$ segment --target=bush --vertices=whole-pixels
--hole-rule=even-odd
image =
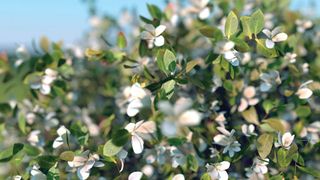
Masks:
[[[117,19],[93,16],[90,20],[92,27],[82,42],[71,47],[66,47],[60,42],[52,42],[44,36],[31,50],[22,45],[17,48],[16,55],[2,53],[0,57],[0,111],[1,125],[0,146],[1,178],[46,179],[131,179],[245,179],[320,179],[319,167],[320,105],[320,46],[319,18],[310,19],[299,13],[288,9],[289,1],[233,1],[229,0],[219,1],[194,0],[190,3],[168,3],[164,11],[152,4],[147,5],[151,18],[141,16],[137,19],[127,11]]]

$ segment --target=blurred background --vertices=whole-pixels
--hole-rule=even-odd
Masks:
[[[38,39],[42,36],[46,36],[53,41],[58,41],[63,40],[64,44],[71,44],[79,40],[90,27],[88,22],[90,16],[95,15],[101,16],[106,15],[112,16],[116,19],[120,15],[121,11],[126,10],[134,11],[138,14],[148,17],[146,3],[158,5],[160,8],[164,8],[165,0],[120,0],[116,1],[112,0],[49,0],[45,1],[41,0],[30,0],[26,1],[18,0],[5,0],[1,2],[0,9],[0,51],[5,50],[13,50],[20,44],[25,44],[30,45],[32,41]],[[298,10],[307,15],[311,18],[320,15],[320,0],[292,0],[290,7],[291,9]]]

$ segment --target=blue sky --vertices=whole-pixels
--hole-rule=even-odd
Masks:
[[[80,0],[2,0],[0,7],[0,47],[6,46],[13,47],[20,43],[25,43],[29,44],[33,39],[37,39],[43,35],[44,35],[55,41],[59,40],[63,40],[67,43],[73,42],[77,39],[82,36],[83,32],[88,28],[88,10],[86,4]],[[146,3],[150,3],[159,5],[163,8],[163,0],[97,0],[98,4],[98,14],[106,13],[115,16],[117,16],[123,8],[130,8],[128,9],[136,8],[139,14],[146,15],[147,13]],[[310,6],[310,2],[314,2],[319,10],[320,8],[320,0],[294,0],[291,7],[294,9],[302,9]]]

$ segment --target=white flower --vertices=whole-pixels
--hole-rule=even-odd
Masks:
[[[230,163],[227,161],[222,161],[222,162],[211,165],[209,164],[206,165],[207,171],[211,177],[211,179],[224,180],[228,180],[228,174],[226,170],[230,167]]]
[[[70,131],[66,128],[64,127],[66,126],[60,126],[58,130],[57,131],[58,137],[54,140],[53,144],[53,148],[57,148],[64,144],[67,144],[70,138],[69,135],[70,137]]]
[[[215,117],[215,121],[221,126],[224,127],[224,125],[226,122],[225,123],[226,119],[224,115],[226,113],[224,112],[220,112],[216,118]]]
[[[147,139],[147,138],[151,137],[149,135],[155,132],[156,128],[156,126],[154,122],[153,121],[149,121],[145,122],[142,120],[136,123],[129,123],[125,128],[131,135],[131,142],[134,153],[139,154],[143,151],[144,147],[144,143],[143,138]]]
[[[30,58],[30,55],[28,51],[24,45],[19,45],[19,46],[16,50],[16,56],[20,59],[21,59],[25,60]]]
[[[192,105],[192,100],[188,98],[180,98],[175,102],[174,106],[167,101],[165,101],[159,102],[158,106],[161,112],[165,113],[167,115],[161,125],[161,130],[164,135],[171,137],[177,134],[177,130],[178,131],[180,127],[187,126],[194,126],[200,124],[201,120],[201,113],[193,109],[190,109]]]
[[[192,5],[193,3],[193,8],[192,6],[191,11],[196,12],[194,13],[198,13],[198,15],[199,19],[203,20],[208,18],[210,15],[210,8],[207,6],[209,2],[209,0],[191,0]]]
[[[219,155],[219,151],[216,149],[211,147],[210,149],[209,147],[209,149],[211,153],[210,154],[210,158],[213,158]]]
[[[223,54],[224,58],[228,61],[234,66],[239,66],[240,62],[239,60],[240,58],[240,53],[235,50],[234,49],[235,43],[231,41],[221,41],[217,43],[214,49],[214,52],[219,54]]]
[[[183,166],[186,162],[186,158],[184,154],[176,147],[174,146],[170,146],[169,148],[171,159],[172,157],[172,166],[173,168],[177,168],[179,166]]]
[[[185,180],[185,178],[183,174],[178,174],[174,176],[173,176],[172,180]]]
[[[223,134],[219,134],[217,135],[213,138],[215,144],[217,144],[225,147],[223,151],[223,153],[227,153],[228,151],[229,156],[232,157],[234,156],[235,152],[239,152],[241,150],[240,146],[241,146],[239,142],[236,140],[234,136],[235,130],[230,131],[232,132],[227,131],[224,127],[217,127],[217,129]]]
[[[213,86],[211,92],[215,92],[218,88],[222,86],[222,81],[220,77],[218,76],[214,76],[212,80],[213,82]]]
[[[164,45],[165,41],[164,37],[161,35],[165,30],[166,28],[167,27],[163,25],[159,25],[159,26],[155,28],[152,24],[146,24],[144,28],[146,30],[141,33],[141,39],[143,39],[147,41],[148,42],[148,46],[149,48],[153,48],[154,45],[158,47],[160,47]]]
[[[151,177],[154,173],[154,167],[151,165],[144,165],[142,169],[141,170],[143,173],[144,174],[149,177]]]
[[[13,180],[21,180],[22,178],[23,177],[19,175],[15,175],[14,177],[13,175]]]
[[[274,86],[278,84],[281,84],[281,81],[280,76],[278,71],[272,70],[268,73],[264,73],[260,74],[260,79],[264,82],[260,84],[260,89],[262,92],[266,92],[268,91]]]
[[[140,110],[144,105],[146,99],[144,98],[149,96],[149,91],[148,91],[141,87],[139,83],[136,83],[132,85],[130,89],[127,89],[128,97],[128,101],[129,103],[127,109],[127,115],[131,117],[132,117],[138,114]]]
[[[142,178],[143,174],[143,173],[139,171],[134,171],[136,172],[133,172],[129,175],[128,180],[140,180]]]
[[[258,174],[266,174],[268,171],[267,165],[269,164],[269,160],[268,158],[261,160],[257,158],[255,158],[253,168],[254,172],[256,172]]]
[[[297,26],[297,31],[301,33],[306,32],[304,31],[312,27],[313,25],[313,24],[311,20],[303,20],[297,19],[295,22],[295,23]]]
[[[46,175],[39,170],[40,167],[37,165],[33,165],[31,170],[30,172],[31,176],[31,180],[47,180],[47,179]]]
[[[267,48],[272,49],[274,46],[276,42],[281,42],[287,40],[288,36],[286,33],[282,32],[281,33],[281,28],[279,27],[277,27],[275,28],[271,31],[267,29],[265,29],[262,31],[267,37],[266,42],[265,40],[266,46]]]
[[[241,98],[241,100],[240,104],[238,108],[238,111],[241,112],[245,110],[249,105],[252,106],[256,105],[259,101],[259,99],[258,98],[254,98],[254,97],[256,94],[256,92],[255,87],[251,86],[249,86],[245,88],[243,92],[243,98]]]
[[[307,85],[313,82],[314,81],[310,80],[306,82],[302,84],[301,84],[298,90],[295,94],[301,99],[307,99],[311,97],[313,93],[313,91],[308,88]]]
[[[278,135],[278,141],[274,143],[275,147],[282,147],[286,149],[290,149],[290,147],[294,139],[295,135],[291,135],[291,133],[290,132],[286,132],[286,134],[285,132],[282,136],[280,132]]]
[[[78,156],[74,156],[74,157],[73,161],[68,161],[68,165],[72,168],[77,168],[77,176],[78,176],[80,180],[84,180],[88,178],[90,175],[90,171],[92,167],[103,167],[104,165],[103,163],[99,161],[99,155],[97,154],[90,154],[90,152],[88,150],[83,152]]]
[[[284,59],[289,62],[291,63],[295,63],[296,61],[297,54],[295,53],[287,52],[285,55]]]
[[[246,124],[245,124],[241,126],[242,132],[244,135],[248,137],[252,136],[256,136],[258,135],[254,132],[255,130],[255,128],[253,124],[248,125]]]
[[[39,76],[35,77],[34,78],[31,83],[31,88],[34,89],[40,89],[40,92],[45,95],[46,95],[50,94],[51,90],[51,85],[57,78],[58,72],[49,68],[47,68],[44,75],[40,77]]]
[[[42,146],[44,144],[43,140],[44,139],[40,137],[40,132],[41,134],[40,130],[34,130],[32,131],[31,131],[28,137],[28,139],[27,139],[29,143],[33,146]]]

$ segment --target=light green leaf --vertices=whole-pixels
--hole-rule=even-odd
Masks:
[[[1,149],[0,156],[0,162],[6,162],[10,161],[13,157],[14,156],[18,153],[23,149],[24,145],[20,143],[17,143],[12,146],[6,149],[2,150]]]
[[[193,155],[189,154],[187,156],[187,169],[189,169],[195,172],[197,172],[198,168],[199,168],[197,159],[193,156]]]
[[[268,118],[270,119],[266,119],[262,121],[267,124],[276,131],[283,133],[285,132],[285,128],[281,122],[281,120],[277,118]]]
[[[211,177],[208,173],[204,173],[201,177],[201,179],[199,180],[211,180]]]
[[[250,123],[252,123],[257,125],[261,124],[259,122],[257,113],[255,108],[253,107],[251,107],[247,110],[242,112],[242,115],[245,120]]]
[[[230,36],[237,32],[238,26],[238,19],[236,15],[232,10],[228,15],[227,18],[225,25],[225,34],[228,39],[230,38]]]
[[[243,16],[239,18],[241,19],[240,20],[242,28],[243,34],[248,37],[250,38],[248,39],[252,39],[252,36],[253,32],[251,30],[250,26],[251,22],[250,21],[250,17],[248,16]]]
[[[127,42],[125,36],[123,32],[119,32],[117,38],[117,43],[118,47],[122,49],[126,47],[127,46]]]
[[[311,175],[317,178],[320,178],[320,171],[317,170],[313,168],[305,167],[304,167],[297,165],[298,169],[303,172]]]
[[[171,80],[169,81],[168,81],[163,84],[162,83],[162,88],[163,88],[166,94],[168,99],[170,99],[174,93],[175,84],[176,84],[175,80]]]
[[[171,72],[170,69],[170,65],[172,65],[172,63],[175,63],[176,58],[174,54],[174,53],[167,49],[162,49],[158,51],[157,58],[157,64],[160,70],[161,70],[167,75]]]
[[[23,113],[19,113],[18,116],[18,126],[22,133],[25,134],[26,134],[26,118],[25,118]]]
[[[265,39],[256,39],[257,47],[257,52],[262,55],[268,58],[273,58],[278,56],[278,54],[276,50],[275,49],[275,48],[270,49],[266,47],[265,43]]]
[[[114,144],[113,144],[112,140],[110,140],[106,142],[103,148],[103,155],[108,156],[113,156],[117,154],[122,148],[122,146],[117,146]]]
[[[263,134],[261,135],[260,135],[257,141],[257,146],[258,152],[261,158],[264,159],[270,154],[273,144],[273,136],[270,134]]]
[[[74,152],[70,151],[65,151],[61,153],[59,157],[61,160],[68,161],[73,161],[74,157]]]
[[[253,13],[250,18],[250,26],[251,32],[255,34],[256,36],[264,27],[264,16],[261,10],[259,9]]]

